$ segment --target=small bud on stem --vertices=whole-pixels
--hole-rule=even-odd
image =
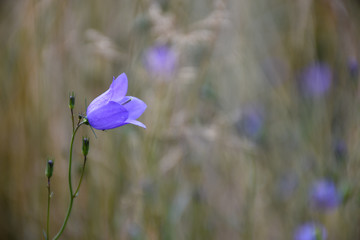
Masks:
[[[89,138],[85,137],[83,137],[82,146],[82,152],[85,158],[86,158],[87,155],[89,150]]]
[[[53,168],[54,162],[52,160],[48,160],[47,163],[45,171],[45,175],[49,180],[52,176],[53,172]]]
[[[69,97],[69,107],[71,110],[74,109],[75,101],[75,95],[73,91]]]

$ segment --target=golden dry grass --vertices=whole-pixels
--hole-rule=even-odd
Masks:
[[[66,1],[46,0],[9,0],[0,2],[0,33],[2,45],[0,52],[0,213],[0,239],[40,239],[45,225],[47,192],[44,171],[47,158],[55,158],[55,171],[52,179],[51,232],[52,237],[61,226],[68,205],[67,172],[71,124],[67,95],[73,90],[76,94],[76,113],[85,113],[85,98],[89,102],[108,88],[113,77],[125,71],[129,79],[129,94],[144,100],[149,106],[140,119],[148,126],[146,130],[129,125],[113,130],[98,132],[96,140],[89,129],[82,129],[76,140],[74,155],[75,182],[78,178],[78,170],[81,166],[81,135],[90,136],[91,140],[85,179],[62,239],[290,239],[296,227],[307,221],[320,221],[328,230],[328,239],[359,239],[359,121],[359,78],[349,73],[348,60],[359,57],[359,5],[358,1],[266,0],[161,0],[157,1],[139,0]],[[324,177],[332,178],[339,187],[349,185],[353,193],[348,201],[330,213],[320,213],[308,207],[308,190],[312,181]],[[299,72],[313,61],[327,62],[333,71],[333,83],[330,93],[322,99],[308,100],[300,96],[298,89]],[[170,43],[179,55],[178,69],[170,80],[165,81],[149,74],[143,66],[143,57],[146,49],[159,42]],[[264,118],[260,135],[253,139],[236,127],[246,109],[257,107]],[[332,144],[340,139],[347,144],[347,156],[339,163]]]

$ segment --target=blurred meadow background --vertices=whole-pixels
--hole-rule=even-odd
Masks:
[[[360,110],[359,74],[358,61],[360,54],[360,1],[343,0],[87,0],[2,0],[0,4],[0,33],[2,45],[0,49],[0,239],[41,239],[46,226],[47,182],[44,171],[47,158],[54,159],[54,174],[52,178],[51,222],[50,231],[53,237],[61,226],[67,209],[69,196],[67,179],[68,155],[71,133],[71,121],[67,98],[72,90],[76,95],[75,113],[86,113],[85,99],[89,102],[109,88],[113,77],[125,72],[129,80],[128,94],[141,99],[149,106],[139,120],[147,126],[146,130],[132,125],[106,131],[96,131],[97,139],[88,128],[82,128],[75,141],[73,183],[77,182],[82,163],[81,136],[90,136],[90,148],[84,180],[62,239],[223,239],[306,240],[306,227],[313,225],[320,239],[360,240]]]

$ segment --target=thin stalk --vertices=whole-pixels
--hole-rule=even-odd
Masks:
[[[74,120],[73,109],[71,109],[71,115],[72,123],[72,127],[73,133],[75,128],[74,124]],[[78,122],[78,124],[79,124],[79,123]]]
[[[48,187],[47,185],[48,190],[48,194],[47,209],[47,225],[46,238],[49,239],[49,224],[50,208],[50,201],[51,195],[50,182],[50,178],[48,178]]]
[[[85,155],[84,159],[83,166],[80,178],[78,185],[74,194],[73,193],[74,198],[77,197],[79,190],[80,186],[82,182],[83,177],[85,169],[86,161],[87,160]]]
[[[74,198],[75,198],[73,193],[72,182],[71,174],[72,170],[72,156],[73,144],[76,133],[80,126],[86,122],[80,122],[82,123],[78,124],[73,132],[70,146],[69,157],[69,162],[68,179],[69,183],[70,199],[69,205],[66,216],[64,220],[63,224],[61,228],[57,234],[53,239],[54,240],[58,239],[61,235],[63,232],[65,228],[71,212]]]

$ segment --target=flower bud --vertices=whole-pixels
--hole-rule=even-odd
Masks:
[[[72,109],[74,108],[75,102],[75,95],[73,91],[69,97],[69,108]]]
[[[82,150],[84,157],[86,157],[88,153],[89,149],[89,138],[85,137],[83,137],[82,146]]]
[[[45,172],[45,176],[48,178],[52,178],[51,177],[53,173],[53,167],[54,163],[53,160],[48,160],[46,166]]]

